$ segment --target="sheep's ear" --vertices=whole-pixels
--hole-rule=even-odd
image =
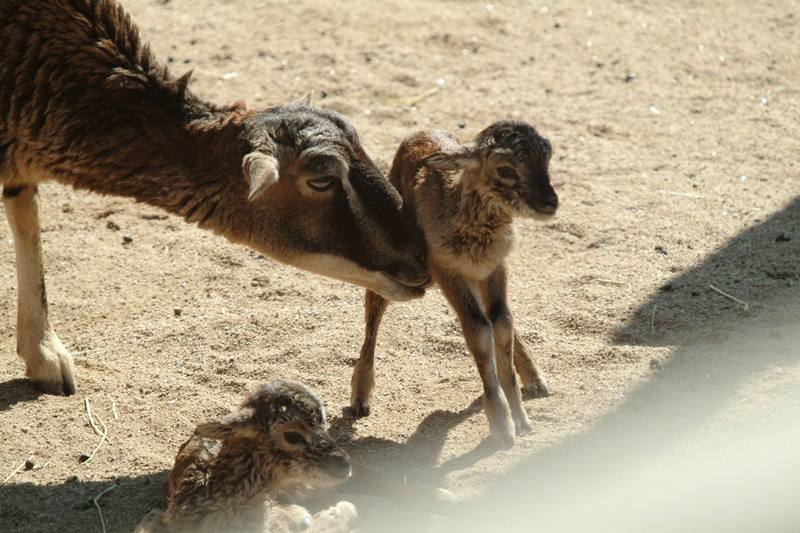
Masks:
[[[279,181],[279,165],[277,160],[272,156],[259,152],[253,152],[246,155],[243,159],[242,165],[243,173],[249,186],[248,200],[253,201],[263,194],[270,187]]]
[[[305,95],[299,99],[294,101],[289,105],[293,106],[310,107],[312,102],[313,90],[311,90]]]
[[[425,164],[430,167],[442,171],[456,171],[468,168],[477,168],[480,164],[480,157],[476,150],[468,147],[462,147],[457,150],[440,151],[428,156],[425,160]]]

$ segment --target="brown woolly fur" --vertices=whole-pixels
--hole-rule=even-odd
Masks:
[[[139,525],[137,532],[244,532],[351,531],[356,515],[352,504],[342,502],[313,516],[301,506],[277,502],[305,488],[331,486],[346,480],[351,474],[350,457],[328,436],[325,412],[319,399],[303,384],[287,381],[274,381],[259,388],[248,396],[240,408],[221,420],[199,425],[191,438],[181,446],[169,477],[166,511],[152,510]]]
[[[402,194],[406,214],[422,231],[428,246],[428,269],[459,317],[468,347],[476,362],[484,387],[484,404],[494,437],[503,445],[513,445],[515,435],[529,430],[531,426],[523,405],[514,370],[515,365],[527,390],[539,395],[548,395],[548,390],[541,373],[514,329],[512,316],[507,304],[507,277],[505,259],[512,249],[515,234],[512,224],[514,215],[547,217],[555,213],[559,202],[549,180],[550,143],[524,122],[500,121],[483,130],[472,145],[461,145],[450,133],[439,131],[421,132],[405,140],[398,149],[389,178]],[[373,291],[367,291],[365,340],[352,379],[351,406],[357,415],[367,416],[371,409],[371,397],[375,382],[374,353],[378,327],[389,302]]]
[[[26,362],[28,376],[46,392],[72,394],[76,389],[71,356],[50,326],[44,294],[44,272],[39,241],[38,182],[50,180],[99,193],[128,197],[158,207],[293,266],[360,285],[395,301],[418,297],[429,278],[424,266],[424,245],[401,215],[401,199],[364,151],[354,127],[340,114],[311,107],[308,99],[287,106],[254,111],[241,104],[217,106],[197,98],[188,87],[191,72],[175,78],[156,61],[128,14],[113,0],[4,0],[0,5],[0,179],[6,211],[15,238],[19,288],[18,353]]]

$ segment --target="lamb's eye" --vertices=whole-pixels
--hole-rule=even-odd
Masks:
[[[334,186],[336,182],[336,178],[332,176],[320,176],[311,179],[307,181],[308,186],[314,190],[319,192],[323,192],[329,190]]]
[[[509,166],[502,166],[497,169],[497,173],[500,178],[507,180],[514,180],[518,179],[518,177],[515,169]]]
[[[304,437],[299,433],[290,431],[283,434],[284,438],[289,444],[294,445],[305,445],[306,441]]]

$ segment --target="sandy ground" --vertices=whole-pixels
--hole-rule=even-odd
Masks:
[[[435,289],[422,300],[391,306],[379,339],[377,404],[370,418],[354,421],[341,413],[349,398],[349,379],[362,335],[362,290],[290,269],[145,206],[50,185],[42,187],[45,259],[52,317],[59,335],[76,356],[80,393],[68,399],[40,395],[23,380],[23,364],[14,354],[16,290],[13,245],[6,224],[0,225],[0,460],[0,479],[33,454],[36,468],[19,471],[0,491],[0,531],[101,531],[92,497],[113,484],[119,486],[101,499],[109,531],[129,531],[146,511],[161,501],[161,483],[177,449],[197,423],[226,412],[254,385],[280,376],[305,381],[323,396],[333,417],[334,432],[355,458],[394,479],[422,480],[442,485],[463,496],[475,495],[517,463],[549,457],[595,431],[620,411],[646,416],[652,403],[667,404],[674,384],[677,412],[691,412],[698,380],[713,383],[717,372],[732,376],[691,423],[713,427],[722,440],[737,438],[727,427],[743,412],[767,413],[778,392],[800,386],[800,355],[703,358],[703,351],[684,347],[725,340],[732,332],[750,327],[763,331],[799,323],[775,314],[777,308],[797,319],[800,245],[800,13],[795,1],[732,2],[683,0],[655,7],[641,2],[374,2],[126,0],[127,6],[157,53],[177,73],[194,68],[194,91],[219,103],[243,98],[253,107],[285,102],[314,89],[318,103],[351,115],[372,157],[386,165],[402,137],[425,126],[450,129],[466,140],[494,120],[509,116],[531,121],[555,145],[551,172],[563,205],[553,222],[520,221],[520,243],[510,259],[512,304],[522,336],[534,347],[551,385],[552,397],[525,402],[536,428],[511,451],[495,452],[480,444],[489,433],[484,415],[474,406],[481,387],[453,314]],[[84,416],[84,396],[107,423],[111,440],[84,466],[77,459],[98,443]],[[749,303],[750,312],[709,288],[710,284]],[[382,504],[366,502],[361,513],[377,521]],[[680,379],[657,379],[678,363]]]

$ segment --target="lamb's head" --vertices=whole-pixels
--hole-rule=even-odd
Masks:
[[[350,458],[346,452],[336,444],[327,431],[327,422],[324,406],[317,396],[303,384],[293,381],[277,380],[261,386],[248,396],[238,410],[222,420],[198,426],[196,434],[205,437],[220,440],[239,438],[257,440],[260,446],[269,450],[273,481],[282,486],[302,485],[317,487],[330,486],[344,481],[351,476]]]
[[[542,218],[552,216],[558,208],[558,198],[550,183],[549,166],[552,150],[550,142],[542,136],[529,124],[518,121],[497,121],[479,133],[472,145],[464,146],[451,154],[435,154],[428,162],[435,167],[453,170],[466,169],[477,186],[486,189],[511,208],[514,215]]]
[[[243,158],[244,187],[259,221],[249,244],[257,248],[261,245],[266,253],[300,268],[360,285],[393,300],[404,300],[422,295],[424,286],[429,280],[425,259],[425,246],[419,234],[402,215],[401,197],[365,152],[354,127],[346,118],[335,112],[312,107],[306,101],[255,113],[248,121],[248,140],[251,151]]]

